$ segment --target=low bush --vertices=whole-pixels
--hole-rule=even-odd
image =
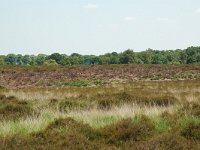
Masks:
[[[4,95],[0,95],[0,101],[2,101],[6,99],[6,96]]]
[[[60,103],[59,101],[59,110],[62,111],[68,112],[72,110],[81,110],[89,108],[93,107],[92,106],[92,101],[90,104],[89,100],[85,99],[73,98],[66,98],[66,99],[61,101]]]
[[[145,139],[151,136],[149,135],[152,135],[154,130],[154,126],[153,125],[149,119],[145,117],[142,117],[140,121],[137,123],[135,123],[131,120],[133,119],[124,119],[115,124],[110,125],[100,129],[102,134],[103,134],[107,142],[107,143],[112,144],[120,145],[128,141],[134,141],[147,140]]]
[[[98,108],[103,109],[109,109],[113,106],[119,106],[121,105],[133,103],[141,105],[145,105],[150,106],[148,105],[155,106],[168,106],[173,105],[177,103],[178,103],[178,101],[175,97],[171,96],[163,96],[157,95],[159,96],[140,95],[132,94],[134,95],[129,94],[126,92],[120,92],[122,93],[112,94],[102,94],[96,95],[93,99],[97,100]]]
[[[26,117],[37,113],[32,109],[28,103],[24,101],[20,101],[18,100],[14,97],[13,96],[7,97],[3,95],[1,95],[0,98],[0,119],[18,119],[22,117]]]
[[[166,134],[162,134],[155,137],[150,140],[148,145],[146,146],[150,148],[149,149],[153,150],[157,149],[168,150],[189,150],[198,148],[196,144],[194,142],[190,141],[189,141],[186,139],[176,134],[172,133],[164,133]]]
[[[189,139],[200,140],[200,123],[189,123],[187,126],[182,129],[181,134],[183,136]]]

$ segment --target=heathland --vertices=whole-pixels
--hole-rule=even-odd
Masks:
[[[109,149],[162,150],[182,150],[199,149],[200,145],[200,65],[133,65],[87,65],[65,66],[54,65],[52,66],[0,66],[0,149],[68,149],[73,150],[92,149]]]

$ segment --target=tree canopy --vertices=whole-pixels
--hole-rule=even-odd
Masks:
[[[174,50],[164,50],[158,51],[160,50],[147,49],[146,51],[136,52],[132,51],[134,50],[129,49],[119,53],[115,52],[109,53],[105,53],[107,54],[97,56],[93,55],[83,55],[76,53],[74,53],[68,56],[69,55],[64,54],[54,53],[50,55],[41,54],[35,55],[26,55],[16,54],[0,55],[0,65],[55,65],[67,65],[88,64],[142,64],[200,64],[200,47],[188,47],[187,49],[181,50],[180,49]]]

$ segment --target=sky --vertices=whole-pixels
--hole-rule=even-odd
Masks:
[[[192,46],[200,46],[200,0],[0,0],[0,54],[7,54],[11,53],[20,54],[37,54],[41,53],[46,54],[50,54],[56,52],[66,54],[76,53],[85,54],[93,54],[98,55],[113,51],[120,52],[128,49],[132,49],[135,51],[142,51],[150,48],[158,50],[177,49],[183,49]]]

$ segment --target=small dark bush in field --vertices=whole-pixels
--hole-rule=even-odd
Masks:
[[[34,134],[32,138],[36,145],[44,145],[46,144],[53,148],[57,147],[63,149],[67,148],[68,149],[93,149],[98,148],[98,142],[96,143],[97,139],[99,139],[100,135],[97,131],[89,126],[89,125],[78,122],[71,118],[67,118],[65,119],[59,119],[54,122],[47,127],[45,131],[43,131],[40,133]]]
[[[51,98],[50,103],[54,104],[58,102],[58,100],[56,99],[52,99]]]
[[[191,123],[189,124],[185,127],[182,129],[181,134],[183,136],[189,139],[191,139],[200,140],[200,123]]]
[[[154,104],[160,106],[165,106],[172,105],[176,103],[177,103],[177,99],[173,97],[169,96],[165,96],[161,97],[156,97],[153,99],[152,100],[152,104]]]
[[[200,117],[200,104],[193,102],[188,102],[184,103],[183,107],[177,111],[181,114],[185,114],[186,113],[193,116],[198,117]]]
[[[154,126],[153,125],[149,119],[145,117],[144,117],[137,123],[132,123],[134,122],[130,119],[124,119],[119,122],[118,123],[107,126],[101,129],[101,133],[105,136],[106,141],[111,144],[122,144],[123,142],[130,141],[135,141],[144,140],[152,134],[154,130]]]
[[[7,99],[6,98],[6,96],[4,95],[0,95],[0,101],[3,100]]]
[[[104,94],[95,96],[94,98],[97,102],[99,110],[100,109],[109,109],[113,106],[120,106],[120,105],[133,103],[141,105],[148,105],[163,106],[167,106],[172,105],[178,103],[178,101],[175,97],[169,96],[153,96],[145,95],[143,96],[134,94],[132,95],[128,93],[124,92],[120,92],[122,93],[112,94]]]
[[[114,103],[112,99],[102,99],[98,100],[98,109],[108,110],[112,108],[111,107],[115,104],[112,103]]]
[[[156,149],[161,150],[159,149],[164,150],[189,150],[197,148],[196,144],[193,143],[195,142],[189,141],[186,139],[176,134],[172,133],[165,133],[167,134],[160,135],[155,137],[150,140],[148,145],[146,146],[150,148],[148,149],[154,150]]]
[[[159,135],[152,138],[146,141],[134,141],[126,142],[122,147],[122,149],[129,150],[129,149],[134,150],[192,150],[198,150],[198,146],[195,142],[191,141],[188,140],[176,134],[170,133],[165,133],[160,135]]]
[[[193,103],[188,105],[189,107],[190,112],[191,110],[191,115],[195,116],[200,117],[200,105],[196,103]]]
[[[132,96],[129,94],[125,92],[120,93],[116,94],[116,95],[120,101],[125,101],[123,102],[127,103],[132,101]]]
[[[32,115],[32,111],[31,111],[30,107],[21,105],[17,105],[7,104],[9,105],[4,106],[6,107],[0,108],[0,118],[3,119],[17,119],[21,117],[26,117],[30,115]]]
[[[100,146],[96,143],[91,141],[85,136],[81,134],[75,133],[77,134],[71,134],[67,136],[65,140],[62,144],[63,149],[64,147],[71,150],[90,150],[99,149]]]
[[[11,97],[0,96],[0,119],[17,119],[21,117],[26,117],[33,114],[34,112],[30,106],[29,106],[27,102],[24,101],[20,101],[15,98],[16,97],[10,96]]]
[[[145,96],[147,97],[143,96],[139,97],[137,96],[133,96],[133,100],[135,103],[147,105],[163,106],[167,106],[172,105],[178,102],[179,101],[175,98],[170,96],[155,96],[151,97]]]
[[[0,86],[0,92],[3,91],[7,90],[5,89],[7,88],[1,85]]]
[[[80,99],[69,98],[71,99],[67,99],[63,100],[59,103],[59,107],[60,111],[64,111],[67,112],[71,110],[76,110],[85,109],[89,107],[89,106],[93,104],[89,103],[89,101]]]
[[[48,103],[48,108],[50,105],[51,108],[55,108],[56,109],[59,103],[59,100],[55,99],[50,99]]]
[[[66,100],[62,102],[59,104],[59,109],[62,111],[66,111],[66,112],[76,108],[80,106],[79,105],[77,102],[69,101],[71,100]]]
[[[6,100],[16,100],[17,102],[17,98],[14,96],[10,96],[6,98],[8,99]]]
[[[0,86],[0,90],[3,89],[5,89],[5,86],[4,88],[1,84]]]
[[[129,94],[125,92],[121,92],[123,93],[112,94],[108,94],[98,95],[93,98],[97,101],[98,107],[100,109],[109,109],[113,106],[119,106],[124,104],[131,103],[132,101],[132,96]]]
[[[164,119],[165,119],[170,126],[174,128],[174,126],[177,126],[177,120],[180,119],[180,115],[176,113],[172,114],[169,113],[165,111],[166,112],[164,112],[159,116]]]
[[[88,139],[92,140],[99,137],[99,132],[91,127],[87,124],[81,123],[83,122],[78,122],[71,118],[68,118],[64,119],[59,119],[54,122],[48,126],[46,130],[43,133],[47,135],[52,135],[63,132],[64,134],[69,133],[75,133],[73,134],[77,133],[82,134],[88,138]],[[48,136],[47,137],[48,139]]]

